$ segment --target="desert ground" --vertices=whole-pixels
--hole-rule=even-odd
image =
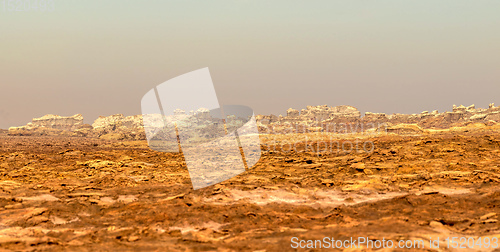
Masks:
[[[364,236],[372,240],[423,240],[425,247],[408,249],[386,248],[379,251],[455,251],[443,242],[447,237],[500,238],[500,126],[480,124],[445,130],[428,130],[419,135],[381,134],[364,136],[363,140],[374,142],[374,151],[328,152],[313,152],[324,135],[313,135],[308,138],[312,149],[305,148],[301,134],[280,135],[280,141],[295,139],[299,151],[284,151],[274,144],[275,136],[261,135],[262,157],[255,166],[244,173],[222,183],[194,191],[182,154],[163,153],[150,150],[146,141],[125,141],[80,137],[9,136],[5,132],[0,135],[0,251],[295,251],[319,251],[319,248],[293,249],[291,239],[318,240],[328,236],[340,241]],[[483,245],[459,251],[496,251]],[[379,249],[362,247],[332,250],[360,251],[375,251]],[[441,242],[439,248],[431,248],[429,242],[438,238]]]

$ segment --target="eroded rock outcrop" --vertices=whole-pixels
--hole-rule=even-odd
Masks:
[[[77,129],[83,125],[83,117],[80,113],[70,117],[66,117],[55,115],[48,114],[39,118],[33,118],[31,125],[34,127],[43,127],[55,129],[71,131]]]
[[[146,139],[144,131],[142,115],[129,116],[125,117],[124,115],[120,114],[115,114],[107,117],[101,116],[97,119],[96,119],[92,125],[93,129],[93,133],[98,137],[110,140],[142,140]]]
[[[84,132],[92,127],[83,123],[83,117],[80,113],[73,116],[67,117],[57,115],[53,115],[49,114],[41,117],[32,119],[33,121],[24,126],[17,127],[13,127],[9,128],[8,133],[9,135],[28,136],[54,136],[58,135],[71,136],[86,136]]]
[[[500,122],[500,107],[496,107],[491,103],[488,109],[478,108],[474,105],[466,106],[461,105],[459,106],[453,105],[451,112],[446,112],[440,113],[436,110],[430,112],[425,110],[419,114],[396,114],[388,115],[384,113],[380,113],[366,112],[363,118],[357,108],[350,106],[346,106],[328,107],[327,105],[315,106],[308,106],[300,111],[292,108],[288,109],[286,116],[266,116],[260,115],[256,117],[258,122],[259,130],[264,133],[309,132],[331,132],[331,128],[336,129],[343,125],[355,125],[363,131],[380,127],[382,125],[393,127],[391,132],[421,132],[415,126],[424,129],[443,129],[462,126],[472,122],[495,123]],[[400,124],[405,126],[403,130],[395,126]],[[408,125],[414,125],[409,128]]]
[[[314,132],[355,133],[367,131],[384,127],[389,133],[406,134],[420,133],[422,129],[448,129],[454,127],[460,127],[475,123],[493,124],[500,123],[500,108],[491,103],[487,109],[478,108],[474,105],[466,106],[459,106],[453,105],[452,112],[424,111],[419,114],[391,114],[367,112],[363,117],[357,108],[345,105],[332,107],[326,105],[314,106],[307,106],[306,109],[299,110],[291,108],[286,111],[286,116],[266,115],[256,115],[258,130],[262,133],[291,133]],[[35,118],[25,126],[9,128],[8,134],[16,136],[70,136],[97,137],[112,140],[146,140],[146,131],[151,135],[150,129],[143,128],[143,115],[127,116],[120,114],[105,116],[99,116],[92,125],[84,124],[82,115],[78,114],[68,117],[53,115],[47,115],[39,118]],[[202,108],[197,111],[174,110],[173,116],[185,123],[200,126],[189,132],[183,132],[183,135],[196,134],[191,139],[200,139],[209,138],[215,132],[219,132],[223,125],[210,115],[210,111]],[[175,126],[153,134],[162,139],[176,138]],[[232,119],[234,126],[228,121],[226,126],[234,128],[246,119]],[[158,123],[165,124],[160,115]]]

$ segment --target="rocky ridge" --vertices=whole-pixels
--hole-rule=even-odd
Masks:
[[[495,107],[492,102],[487,109],[477,108],[473,105],[466,107],[462,105],[458,106],[454,105],[452,111],[440,113],[436,110],[430,112],[425,110],[419,114],[396,114],[388,115],[384,113],[378,113],[368,112],[362,117],[358,109],[354,107],[345,105],[334,107],[328,107],[327,105],[315,106],[308,106],[300,112],[292,108],[288,109],[286,116],[262,115],[257,115],[257,123],[261,132],[274,133],[299,132],[338,132],[339,129],[348,125],[357,125],[358,132],[368,130],[382,126],[393,127],[400,125],[413,125],[412,128],[416,126],[426,129],[444,129],[455,127],[464,126],[471,123],[477,123],[494,124],[500,122],[500,107]]]
[[[430,129],[444,129],[476,123],[495,124],[500,122],[500,108],[490,104],[488,109],[477,108],[473,105],[466,107],[462,105],[458,106],[454,105],[451,112],[425,111],[419,114],[391,114],[367,112],[363,117],[357,108],[345,105],[330,107],[326,105],[314,106],[308,106],[300,111],[292,108],[287,110],[286,116],[266,115],[256,115],[257,124],[261,133],[335,132],[339,125],[360,125],[357,130],[366,131],[383,125],[388,127],[407,128],[411,131],[420,130],[417,128]],[[38,118],[34,118],[31,122],[24,126],[9,128],[8,134],[12,136],[72,136],[101,138],[111,140],[146,140],[146,135],[142,115],[128,116],[117,114],[105,117],[101,116],[95,120],[92,125],[84,124],[82,115],[78,114],[68,117],[53,115],[48,115]],[[210,114],[202,109],[196,112],[197,116],[192,119],[211,121]],[[185,112],[179,110],[175,112],[174,117]],[[393,132],[401,132],[406,130],[396,130]],[[411,125],[406,127],[403,125]]]
[[[65,117],[57,115],[48,114],[39,118],[34,118],[31,122],[24,126],[16,127],[10,127],[8,131],[8,135],[23,136],[38,136],[51,135],[74,136],[86,136],[85,132],[92,129],[92,126],[83,123],[83,117],[80,113],[69,117]]]

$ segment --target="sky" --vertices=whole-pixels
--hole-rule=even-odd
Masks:
[[[368,1],[302,0],[233,0],[193,1],[189,0],[153,1],[110,0],[54,0],[52,12],[31,8],[35,1],[26,0],[23,9],[12,1],[21,11],[9,10],[9,0],[0,0],[0,128],[24,125],[33,118],[49,114],[68,116],[82,113],[86,123],[92,123],[97,117],[115,114],[134,115],[141,113],[141,98],[151,89],[167,80],[194,70],[209,67],[220,104],[233,104],[251,106],[257,114],[285,114],[288,108],[302,109],[309,105],[349,105],[357,107],[361,112],[418,113],[427,110],[451,111],[452,104],[487,108],[492,101],[500,105],[500,1],[445,0],[441,1],[419,0],[412,1],[390,0]]]

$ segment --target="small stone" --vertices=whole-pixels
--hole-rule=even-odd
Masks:
[[[56,216],[51,216],[50,219],[52,223],[56,225],[66,224],[69,222],[67,221],[66,220]]]
[[[117,200],[118,202],[122,202],[126,204],[133,202],[138,200],[136,196],[132,195],[119,195],[118,199]]]
[[[5,209],[13,209],[22,208],[23,204],[22,206],[22,203],[14,203],[16,204],[12,204],[4,206]]]
[[[130,242],[134,242],[140,239],[140,237],[138,236],[131,236],[126,239]]]
[[[26,225],[27,224],[31,226],[35,226],[48,221],[50,220],[47,217],[43,216],[34,216],[26,221]]]
[[[322,181],[322,185],[324,185],[329,186],[327,187],[333,186],[335,185],[335,181],[331,179],[323,179]]]
[[[480,217],[480,220],[484,220],[488,219],[497,215],[496,213],[492,212],[493,213],[489,213]]]
[[[363,163],[355,163],[351,165],[351,168],[358,170],[364,170],[365,168],[365,164]]]
[[[431,221],[429,224],[430,227],[437,228],[442,228],[444,225],[440,222],[435,221]]]

